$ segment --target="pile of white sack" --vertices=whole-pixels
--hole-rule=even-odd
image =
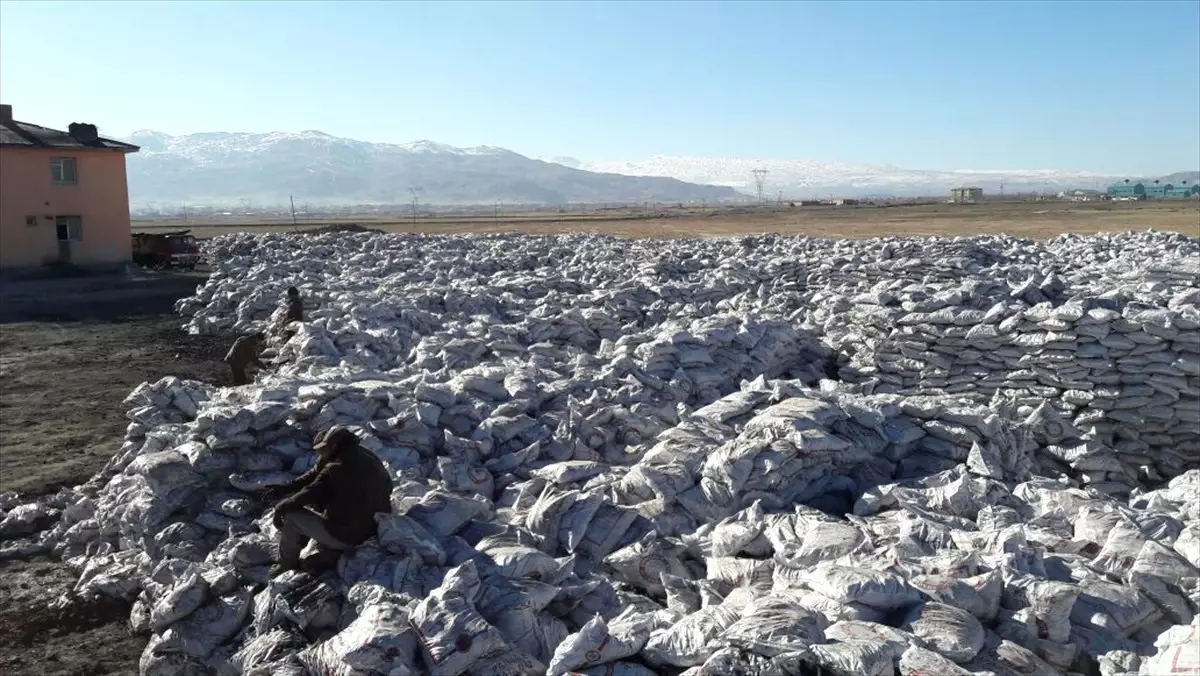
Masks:
[[[841,241],[775,237],[636,241],[589,236],[226,235],[207,243],[217,272],[178,308],[197,333],[268,332],[272,367],[252,385],[227,389],[171,378],[140,386],[126,401],[130,423],[125,443],[93,481],[33,503],[0,494],[0,558],[51,551],[81,573],[75,594],[129,599],[132,630],[149,636],[141,674],[538,674],[707,675],[1200,674],[1200,239],[1146,233],[1031,241],[1002,237]],[[379,516],[379,532],[321,576],[294,572],[269,580],[277,535],[260,491],[287,483],[314,464],[311,438],[334,424],[347,425],[394,473],[393,514]],[[289,285],[305,296],[306,322],[283,325],[280,299]]]

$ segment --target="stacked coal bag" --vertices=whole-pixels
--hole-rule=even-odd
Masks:
[[[673,535],[704,531],[710,525],[757,504],[771,512],[786,511],[796,504],[805,504],[835,514],[849,513],[857,496],[876,486],[967,465],[997,480],[1028,477],[1031,465],[1032,437],[989,410],[952,398],[863,397],[831,391],[810,390],[797,381],[771,381],[761,378],[685,417],[680,424],[658,436],[655,443],[626,471],[614,469],[596,479],[596,488],[616,504],[636,506],[653,521],[658,532]]]
[[[824,375],[823,366],[833,358],[829,350],[812,336],[782,321],[760,322],[733,315],[720,314],[690,321],[669,322],[657,330],[627,335],[600,347],[599,357],[611,359],[611,366],[619,374],[626,369],[636,372],[636,378],[653,387],[672,391],[677,399],[691,406],[708,404],[736,389],[739,382],[759,376],[777,378],[786,374],[813,383]]]
[[[165,425],[180,424],[196,418],[201,407],[213,396],[214,388],[204,383],[183,380],[173,377],[166,377],[154,383],[143,383],[133,390],[123,402],[127,409],[127,417],[131,422],[126,431],[127,439],[140,439],[146,437],[147,432]]]
[[[1151,295],[1073,298],[1056,305],[1048,300],[1029,305],[1019,294],[1032,290],[1024,284],[1012,290],[1015,297],[990,304],[995,298],[994,290],[976,285],[974,298],[961,291],[931,297],[904,289],[881,305],[871,297],[868,310],[846,310],[835,303],[818,314],[827,318],[826,332],[849,352],[869,332],[866,349],[859,347],[842,371],[848,379],[872,382],[872,391],[914,394],[948,393],[1006,400],[1017,418],[1037,416],[1047,461],[1111,492],[1127,497],[1136,485],[1154,485],[1200,463],[1200,290],[1192,289],[1155,297]]]
[[[62,529],[61,524],[74,518],[87,509],[86,505],[80,507],[78,493],[71,489],[61,489],[55,493],[33,501],[27,501],[15,492],[0,492],[0,561],[24,558],[49,553],[55,540],[53,529]]]
[[[444,431],[440,450],[426,438],[427,428],[390,421],[386,442],[372,424],[397,411],[431,420],[421,401],[397,401],[404,386],[380,381],[254,388],[218,393],[192,425],[212,440],[260,434],[236,453],[255,470],[207,477],[224,488],[160,522],[145,548],[117,549],[91,557],[83,567],[79,592],[136,598],[131,624],[152,637],[141,667],[146,675],[214,667],[232,673],[320,672],[385,674],[398,669],[479,669],[499,658],[518,674],[589,667],[648,673],[691,666],[709,674],[735,666],[764,674],[818,667],[879,674],[898,666],[959,664],[971,671],[1050,664],[1055,674],[1091,660],[1136,662],[1142,639],[1164,622],[1184,622],[1195,601],[1177,586],[1194,578],[1197,472],[1131,506],[1043,479],[1017,483],[1028,474],[1030,441],[993,412],[950,397],[857,396],[762,378],[698,411],[627,454],[631,467],[589,460],[543,457],[543,443],[503,454],[486,451],[530,423],[480,426],[491,435],[458,440]],[[284,427],[356,423],[361,439],[396,473],[395,515],[381,518],[379,535],[343,558],[336,571],[317,578],[296,574],[267,580],[276,533],[247,490],[273,483],[266,473],[305,444],[301,439],[256,451]],[[1070,618],[1070,646],[1054,649],[1035,632]],[[160,452],[152,451],[127,474],[165,481]],[[1061,617],[1063,597],[1100,605]],[[419,387],[420,397],[448,402],[449,388]],[[1102,584],[1125,567],[1136,586]],[[308,468],[312,454],[302,453],[290,473]],[[214,513],[233,517],[234,522],[207,524]],[[605,416],[592,415],[591,429],[605,426]],[[199,517],[175,519],[200,505]]]
[[[140,387],[126,401],[131,422],[124,446],[91,482],[35,503],[0,495],[0,556],[51,550],[80,572],[76,594],[130,599],[133,630],[150,638],[140,673],[296,674],[755,674],[1156,673],[1190,653],[1200,595],[1200,482],[1184,411],[1196,397],[1189,322],[1195,316],[1194,239],[1159,234],[1061,238],[1045,244],[1005,237],[839,241],[777,237],[639,242],[598,237],[323,235],[222,236],[207,244],[218,271],[179,310],[200,334],[269,330],[271,369],[250,386],[222,389],[170,378]],[[342,557],[334,571],[267,576],[278,538],[261,489],[282,485],[314,465],[311,438],[334,425],[347,425],[394,475],[393,513],[379,516],[378,534]],[[279,300],[293,284],[306,296],[306,321],[283,327]],[[1104,358],[1075,355],[1116,334],[1136,343]],[[831,372],[831,347],[840,352],[842,382],[819,379]],[[1155,395],[1133,387],[1156,382]]]
[[[622,468],[597,458],[590,432],[649,417],[621,407],[601,407],[559,438],[576,434],[572,448],[546,438],[533,421],[489,418],[466,440],[421,420],[434,421],[431,398],[453,409],[449,396],[481,399],[490,381],[471,372],[450,387],[402,385],[380,381],[302,385],[291,392],[275,385],[217,393],[189,426],[192,440],[165,451],[148,450],[111,481],[96,502],[95,519],[123,527],[115,543],[104,538],[83,566],[78,592],[136,598],[131,626],[153,636],[142,662],[142,673],[171,673],[210,666],[244,671],[259,665],[271,673],[285,666],[267,658],[291,648],[291,661],[319,671],[353,665],[441,667],[465,630],[482,648],[450,663],[470,667],[504,655],[523,673],[541,673],[569,632],[635,601],[648,609],[656,586],[638,581],[669,551],[684,553],[684,540],[662,538],[663,527],[692,510],[686,495],[627,506],[611,499],[603,484]],[[284,481],[310,466],[312,454],[296,455],[301,442],[293,431],[348,423],[396,475],[395,515],[381,518],[379,536],[344,557],[337,571],[317,579],[293,575],[271,581],[266,576],[276,534],[254,501],[256,489]],[[746,424],[719,412],[735,404],[724,400],[691,415],[698,424],[749,431],[734,442],[761,448],[772,435],[780,448],[791,440],[806,471],[788,471],[801,484],[874,458],[864,453],[829,454],[872,432],[901,426],[901,413],[849,395],[822,394],[795,382],[758,380],[758,416],[747,410]],[[702,553],[670,569],[683,580],[698,581],[707,554]],[[661,442],[628,447],[625,457],[663,457]],[[769,510],[790,508],[793,496],[773,499]],[[430,630],[406,628],[424,613]],[[579,412],[597,408],[597,401],[571,402]],[[810,486],[805,491],[818,500],[830,487]],[[693,546],[708,547],[703,531],[690,540]],[[705,482],[708,469],[721,463],[704,465],[695,480]],[[420,399],[403,400],[403,390],[414,389]],[[747,513],[762,515],[765,508],[756,501]],[[189,491],[202,483],[210,488],[206,495]],[[732,513],[738,506],[707,506]],[[762,490],[765,474],[750,482]]]

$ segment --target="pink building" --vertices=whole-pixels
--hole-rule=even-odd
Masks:
[[[66,133],[13,119],[12,106],[0,105],[0,270],[11,271],[58,263],[70,263],[83,266],[103,266],[122,263],[131,260],[131,233],[125,155],[140,150],[137,146],[99,137],[95,125],[73,123]]]

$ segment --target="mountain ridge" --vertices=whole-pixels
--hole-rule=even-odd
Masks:
[[[603,172],[592,172],[537,160],[494,146],[460,148],[425,139],[403,144],[381,144],[336,137],[319,131],[250,133],[242,132],[207,132],[178,136],[141,129],[127,138],[142,149],[128,158],[129,191],[134,205],[160,201],[204,201],[229,204],[248,199],[267,204],[286,204],[291,197],[327,203],[405,204],[415,197],[419,202],[448,205],[489,204],[496,202],[543,204],[667,201],[672,202],[718,202],[742,198],[729,187],[692,184],[668,177],[639,177]]]

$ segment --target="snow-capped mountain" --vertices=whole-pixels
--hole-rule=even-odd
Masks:
[[[1180,184],[1185,182],[1193,184],[1200,183],[1200,171],[1186,171],[1182,172],[1177,172],[1160,178],[1159,180],[1164,183]]]
[[[414,189],[423,204],[489,204],[493,202],[557,204],[573,202],[718,201],[741,198],[729,187],[691,184],[667,177],[644,177],[592,172],[526,157],[497,147],[459,148],[431,141],[420,141],[404,144],[379,144],[336,137],[318,131],[258,133],[214,132],[175,136],[153,131],[137,131],[127,139],[142,149],[128,158],[129,191],[135,205],[153,201],[202,201],[231,204],[248,198],[262,204],[286,204],[290,196],[307,201],[392,204],[408,202]]]
[[[572,168],[582,168],[584,164],[583,162],[573,157],[555,155],[553,156],[539,156],[535,158],[541,161],[551,163],[558,164]]]
[[[968,170],[946,171],[905,169],[892,166],[791,159],[765,160],[656,156],[640,160],[608,162],[585,162],[579,167],[586,170],[640,176],[670,177],[690,182],[731,187],[745,194],[754,194],[757,189],[753,172],[758,169],[766,170],[763,187],[765,195],[773,197],[782,192],[784,197],[803,198],[810,197],[880,195],[941,195],[953,187],[968,186],[979,187],[990,193],[999,192],[1057,191],[1068,188],[1091,188],[1122,178],[1098,173],[1049,170],[1016,170],[1000,171]]]

